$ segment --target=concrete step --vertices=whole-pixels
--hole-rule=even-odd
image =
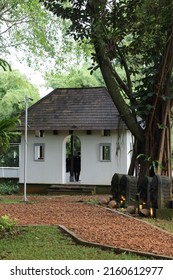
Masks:
[[[68,194],[96,194],[96,186],[81,185],[77,184],[66,184],[62,185],[51,185],[48,190],[48,194],[50,195],[61,194],[65,193]]]

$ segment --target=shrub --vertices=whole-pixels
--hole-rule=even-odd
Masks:
[[[0,219],[0,236],[2,237],[8,235],[13,235],[11,234],[15,233],[15,229],[17,222],[17,220],[10,217],[11,216],[5,215],[3,216],[1,216]]]
[[[6,182],[0,182],[0,193],[1,195],[8,194],[13,194],[18,193],[19,189],[19,188],[18,184],[12,181],[8,181]]]

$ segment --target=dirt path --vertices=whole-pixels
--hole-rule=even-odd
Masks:
[[[0,203],[0,215],[9,214],[10,216],[18,219],[20,225],[48,224],[50,225],[59,224],[63,225],[83,239],[87,241],[94,242],[105,245],[119,247],[164,255],[173,257],[173,235],[160,230],[139,220],[124,216],[93,205],[86,204],[79,202],[89,198],[90,197],[78,196],[64,197],[42,196],[35,196],[33,197],[29,197],[29,203],[6,204]],[[10,197],[11,199],[15,197]]]

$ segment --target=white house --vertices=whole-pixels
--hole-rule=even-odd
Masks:
[[[28,152],[27,175],[27,184],[36,185],[66,184],[73,183],[74,180],[66,168],[66,163],[69,152],[73,155],[78,151],[81,153],[81,170],[78,184],[84,185],[110,185],[113,174],[117,172],[127,174],[131,156],[130,151],[132,147],[132,135],[126,127],[108,93],[106,88],[68,88],[66,89],[56,89],[33,105],[28,110]],[[25,114],[21,118],[21,124],[20,128],[22,132],[21,145],[21,156],[19,182],[24,184],[24,142]]]

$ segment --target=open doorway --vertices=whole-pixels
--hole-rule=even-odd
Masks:
[[[80,183],[81,162],[81,142],[79,137],[75,135],[71,134],[73,135],[69,135],[66,139],[66,182],[73,182]]]

